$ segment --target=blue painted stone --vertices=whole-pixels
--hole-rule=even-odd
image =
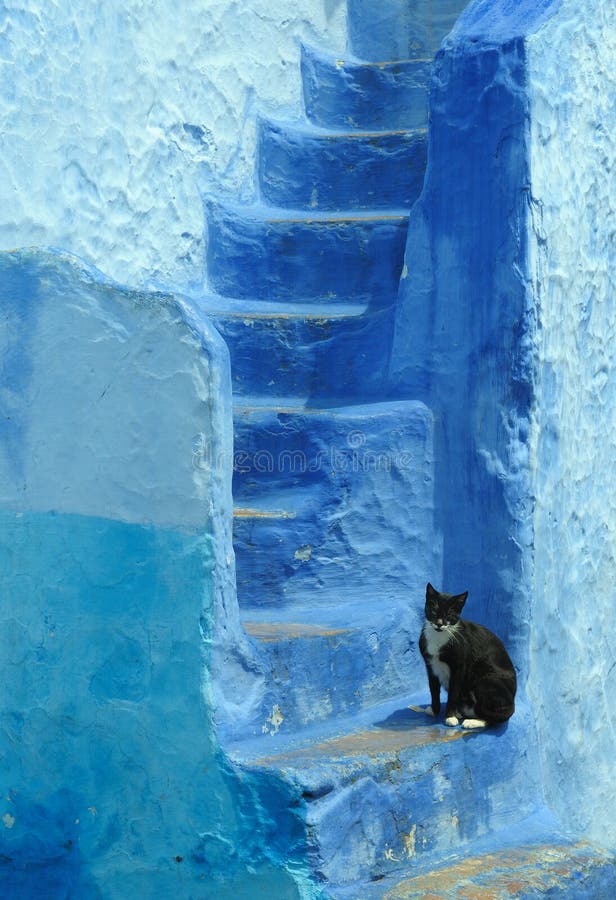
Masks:
[[[407,706],[409,698],[405,702],[384,704],[357,718],[350,730],[321,737],[309,734],[296,740],[272,737],[269,751],[261,741],[261,757],[256,740],[232,747],[232,757],[247,769],[278,771],[291,789],[308,800],[305,811],[313,867],[334,889],[339,885],[351,885],[349,897],[365,896],[363,883],[373,883],[414,866],[433,866],[449,854],[462,855],[482,837],[488,828],[498,832],[511,827],[536,811],[540,792],[540,771],[524,771],[518,761],[525,755],[530,717],[528,708],[520,707],[508,724],[488,731],[472,733],[448,727]]]
[[[364,302],[382,306],[390,305],[396,294],[402,265],[408,219],[407,212],[399,209],[376,214],[312,212],[301,210],[292,213],[285,209],[258,206],[252,207],[210,201],[206,203],[208,234],[207,267],[210,287],[220,294],[238,298],[290,302],[325,300],[332,303]]]
[[[286,305],[244,301],[236,302],[210,295],[199,302],[228,345],[231,358],[233,387],[237,396],[289,397],[323,403],[330,401],[336,403],[382,396],[387,376],[386,352],[392,335],[393,309],[371,311],[362,306],[311,304]]]
[[[359,59],[346,51],[339,57],[320,49],[302,46],[301,69],[304,106],[308,119],[316,125],[326,128],[376,130],[408,129],[426,127],[428,119],[428,85],[432,58],[413,60],[391,60],[377,63]]]
[[[262,199],[270,204],[284,207],[320,210],[410,208],[421,190],[426,162],[426,131],[339,132],[317,128],[303,123],[289,123],[260,120],[258,158],[258,179]]]
[[[347,18],[350,44],[354,54],[367,60],[392,60],[434,56],[443,39],[453,26],[459,13],[468,5],[467,0],[380,0],[375,4],[374,0],[347,0]]]
[[[410,606],[417,635],[422,608],[411,598],[420,597],[430,573],[440,569],[438,540],[432,531],[432,416],[424,406],[411,402],[395,402],[326,410],[283,410],[257,407],[236,411],[235,458],[236,507],[246,507],[246,514],[236,516],[234,532],[239,596],[242,606],[275,606],[292,602],[314,605],[342,601],[348,607],[373,604],[377,596],[380,602]]]

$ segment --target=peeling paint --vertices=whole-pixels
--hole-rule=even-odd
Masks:
[[[416,838],[417,826],[415,823],[408,834],[403,836],[404,848],[408,859],[414,858],[416,851]]]
[[[303,545],[296,550],[294,554],[294,558],[300,561],[307,561],[311,559],[312,553],[312,547],[309,545]]]
[[[268,718],[263,726],[262,730],[264,734],[269,734],[273,735],[277,734],[284,720],[284,717],[278,704],[275,704],[271,714]]]

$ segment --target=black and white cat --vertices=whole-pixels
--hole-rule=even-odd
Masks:
[[[445,724],[452,726],[460,724],[464,728],[478,728],[506,721],[513,714],[516,689],[516,674],[508,653],[499,638],[483,626],[459,618],[469,592],[454,596],[438,592],[429,583],[426,588],[425,623],[418,644],[427,669],[432,704],[425,711],[437,717],[441,708],[440,687],[444,687],[448,694],[445,712]]]

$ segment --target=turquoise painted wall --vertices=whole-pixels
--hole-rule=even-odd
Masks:
[[[228,358],[222,340],[173,298],[128,292],[64,256],[34,251],[0,256],[3,379],[0,465],[0,892],[7,897],[211,897],[300,896],[296,881],[283,867],[297,863],[297,881],[302,873],[301,835],[277,786],[238,780],[227,764],[214,736],[214,708],[231,702],[241,683],[213,690],[210,670],[219,658],[244,644],[237,621],[229,536],[231,471]],[[195,439],[211,450],[211,463],[195,465]]]

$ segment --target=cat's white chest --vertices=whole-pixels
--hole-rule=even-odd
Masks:
[[[442,686],[448,691],[450,679],[450,669],[449,665],[440,660],[439,655],[441,648],[451,640],[451,635],[446,631],[438,632],[427,623],[424,627],[424,634],[427,652],[430,658],[430,665],[434,674],[439,680]]]

